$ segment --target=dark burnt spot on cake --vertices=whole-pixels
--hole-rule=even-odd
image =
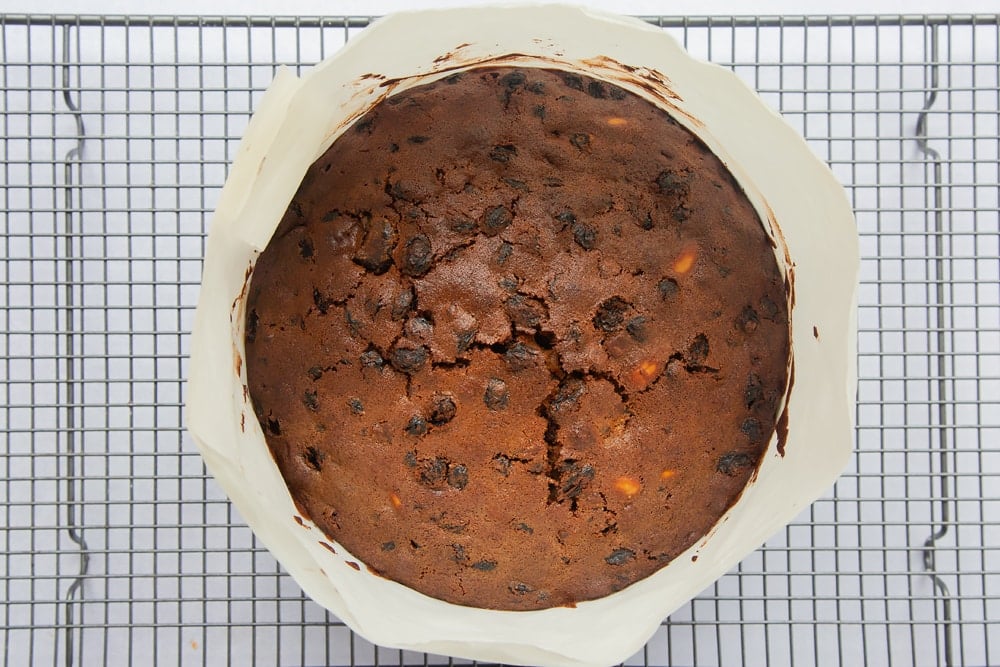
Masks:
[[[585,133],[573,133],[570,137],[570,142],[576,149],[583,150],[590,147],[591,142],[591,138],[589,134]]]
[[[299,254],[303,259],[311,259],[314,254],[314,247],[312,241],[308,238],[303,238],[298,242]]]
[[[626,324],[626,330],[629,335],[638,342],[645,342],[647,338],[646,318],[643,316],[637,316],[630,319]]]
[[[246,307],[246,369],[249,398],[293,499],[325,534],[387,578],[435,598],[466,606],[513,610],[541,609],[601,597],[650,575],[700,540],[736,499],[766,450],[787,378],[788,294],[764,228],[722,163],[665,112],[611,83],[578,74],[531,68],[484,67],[463,78],[395,93],[356,123],[363,131],[345,133],[310,167],[278,232],[256,262]],[[757,332],[748,336],[740,320],[745,305],[757,312]],[[320,475],[304,459],[306,445],[327,458]],[[316,411],[302,407],[303,394],[317,391]]]
[[[337,553],[334,547],[328,543],[323,541],[318,541],[318,544],[330,552],[334,554],[336,554]]]
[[[404,430],[409,435],[416,437],[424,435],[428,432],[428,428],[426,420],[421,415],[413,415],[408,422]]]
[[[679,290],[677,281],[672,278],[662,278],[657,284],[657,291],[661,299],[666,301],[674,298],[677,294]]]
[[[613,551],[604,559],[607,564],[614,566],[621,566],[635,559],[636,553],[632,549],[624,548],[618,548]]]
[[[412,237],[406,242],[400,271],[408,276],[417,277],[424,275],[430,269],[433,256],[431,242],[425,234],[420,233]]]
[[[744,420],[740,427],[741,432],[752,442],[756,443],[763,437],[763,431],[760,422],[756,419],[751,417]]]
[[[305,407],[311,411],[316,412],[319,406],[318,395],[315,390],[307,390],[303,393],[302,402]]]
[[[391,253],[397,242],[397,234],[395,229],[387,219],[369,223],[361,246],[353,258],[355,262],[376,275],[384,274],[393,264]]]
[[[407,346],[398,346],[392,351],[391,362],[392,367],[398,371],[409,374],[413,374],[419,372],[424,366],[428,359],[428,351],[426,347],[422,346],[411,347]]]
[[[360,571],[360,566],[357,562],[351,561],[345,561],[345,564],[351,568],[357,571]]]
[[[741,311],[737,319],[737,324],[740,329],[746,333],[752,333],[757,330],[759,323],[759,318],[757,313],[752,306],[746,304]]]
[[[322,472],[323,463],[326,457],[324,453],[320,452],[316,447],[309,446],[304,449],[302,456],[306,466],[315,471],[316,472]]]
[[[484,403],[489,410],[498,411],[506,409],[509,403],[509,392],[506,383],[502,380],[498,378],[491,378],[487,383],[483,398]]]
[[[620,328],[624,322],[627,314],[631,309],[631,305],[619,296],[614,296],[602,302],[598,307],[597,311],[592,320],[595,328],[601,331],[608,332],[612,332]]]
[[[487,210],[480,222],[480,231],[487,236],[495,236],[512,224],[514,218],[512,212],[505,206],[493,206]]]
[[[353,415],[361,415],[365,413],[363,402],[357,397],[352,397],[346,401]]]
[[[451,467],[448,473],[448,485],[456,489],[461,490],[467,486],[469,479],[467,466],[463,465],[456,465]]]
[[[481,560],[476,562],[471,565],[472,569],[482,572],[489,572],[495,570],[497,566],[497,562],[488,560]]]
[[[414,135],[409,137],[408,137],[407,141],[412,144],[417,145],[423,144],[430,141],[431,137],[424,135]]]
[[[735,476],[743,469],[748,468],[754,465],[754,460],[747,454],[743,452],[733,451],[721,456],[716,465],[716,471],[729,476]]]
[[[507,163],[517,155],[517,149],[515,145],[511,144],[494,145],[489,153],[489,158],[494,161],[502,163]]]
[[[457,413],[457,405],[452,395],[448,394],[440,394],[432,397],[429,422],[437,426],[443,425],[454,419]]]
[[[577,222],[572,225],[572,229],[574,240],[579,246],[585,250],[591,250],[595,247],[597,238],[597,230],[592,226],[581,222]]]

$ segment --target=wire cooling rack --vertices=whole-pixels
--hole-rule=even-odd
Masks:
[[[239,138],[277,63],[303,68],[336,51],[367,19],[43,17],[0,16],[2,144],[0,286],[0,641],[5,665],[343,665],[463,663],[436,656],[374,648],[306,598],[253,536],[206,472],[182,425],[183,384],[207,226]],[[856,213],[863,254],[859,312],[859,399],[856,455],[836,487],[719,582],[671,616],[629,665],[960,665],[1000,664],[1000,233],[998,154],[1000,143],[1000,43],[997,17],[652,18],[696,55],[732,68],[798,129],[846,186]]]

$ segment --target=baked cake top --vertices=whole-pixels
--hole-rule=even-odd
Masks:
[[[373,571],[435,598],[476,607],[523,610],[565,605],[607,595],[657,571],[701,538],[735,501],[754,472],[773,433],[789,357],[788,314],[781,272],[758,216],[724,165],[695,136],[649,102],[609,83],[565,71],[503,67],[468,71],[394,95],[370,110],[312,165],[253,274],[247,306],[246,359],[250,393],[268,444],[300,511]]]

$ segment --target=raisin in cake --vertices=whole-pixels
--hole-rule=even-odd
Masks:
[[[249,390],[268,444],[300,512],[375,572],[434,598],[475,607],[528,611],[607,596],[663,567],[706,534],[738,497],[753,474],[773,433],[789,360],[788,310],[781,273],[759,217],[724,165],[697,138],[652,104],[612,84],[567,72],[505,67],[468,71],[391,96],[362,117],[312,165],[253,273],[247,305],[246,348]]]

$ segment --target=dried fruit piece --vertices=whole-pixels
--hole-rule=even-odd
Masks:
[[[433,255],[431,244],[429,238],[423,234],[417,234],[408,240],[404,250],[403,261],[400,271],[405,274],[414,277],[418,277],[424,275],[430,268],[432,263]]]
[[[393,350],[391,362],[392,366],[398,371],[410,374],[416,373],[424,367],[428,357],[428,349],[422,346],[416,347],[397,347]]]
[[[610,565],[617,566],[622,565],[634,559],[636,554],[633,550],[626,548],[617,548],[604,560]]]
[[[669,278],[664,278],[657,283],[657,290],[661,299],[665,300],[673,298],[678,293],[678,285],[675,279]]]
[[[594,468],[589,464],[581,464],[576,461],[568,461],[562,464],[560,470],[561,478],[560,493],[564,498],[573,499],[578,497],[587,487],[594,478],[595,474]]]
[[[590,250],[594,248],[596,244],[597,234],[597,230],[590,225],[581,222],[577,222],[572,225],[572,230],[575,242],[582,248],[586,250]]]
[[[740,314],[737,319],[738,326],[746,333],[752,333],[759,327],[759,318],[757,313],[751,306],[747,305],[742,309]]]
[[[505,310],[512,323],[520,329],[529,331],[538,326],[545,314],[544,306],[539,300],[519,294],[514,294],[505,303]]]
[[[596,328],[606,332],[610,332],[620,328],[625,318],[626,314],[631,307],[622,297],[615,296],[606,300],[600,304],[593,319],[593,323]]]
[[[354,258],[354,261],[369,271],[377,275],[383,274],[389,269],[393,262],[391,253],[397,242],[397,234],[395,229],[387,219],[369,223],[362,244]]]
[[[517,155],[517,148],[512,144],[505,144],[503,145],[496,145],[490,150],[489,157],[493,160],[502,163],[508,163],[511,159]]]
[[[506,409],[509,402],[509,393],[505,382],[498,378],[491,378],[488,382],[484,394],[483,399],[486,406],[491,410],[498,411]]]
[[[716,471],[730,476],[736,475],[739,469],[749,467],[753,465],[753,460],[748,454],[740,452],[731,452],[722,456],[717,463],[716,467]]]
[[[487,210],[480,223],[480,230],[487,236],[494,236],[510,225],[513,221],[513,213],[506,207],[501,205],[493,207]]]
[[[420,483],[426,486],[434,488],[440,488],[444,486],[447,478],[449,465],[447,459],[440,457],[436,457],[432,459],[421,461],[421,467],[419,477]]]
[[[425,435],[428,431],[427,421],[420,415],[413,415],[410,419],[405,428],[407,434],[415,437]]]
[[[433,397],[430,415],[430,422],[435,425],[442,425],[452,420],[455,416],[457,412],[457,406],[452,396],[448,394],[440,394]]]
[[[510,346],[504,353],[504,359],[508,366],[513,371],[517,371],[522,370],[531,366],[535,363],[537,353],[526,345],[520,342],[517,342]]]
[[[455,465],[449,469],[447,478],[449,486],[461,490],[467,486],[468,482],[468,468],[464,465]]]
[[[482,572],[486,572],[494,570],[497,566],[497,561],[481,560],[477,562],[472,564],[472,568]]]

